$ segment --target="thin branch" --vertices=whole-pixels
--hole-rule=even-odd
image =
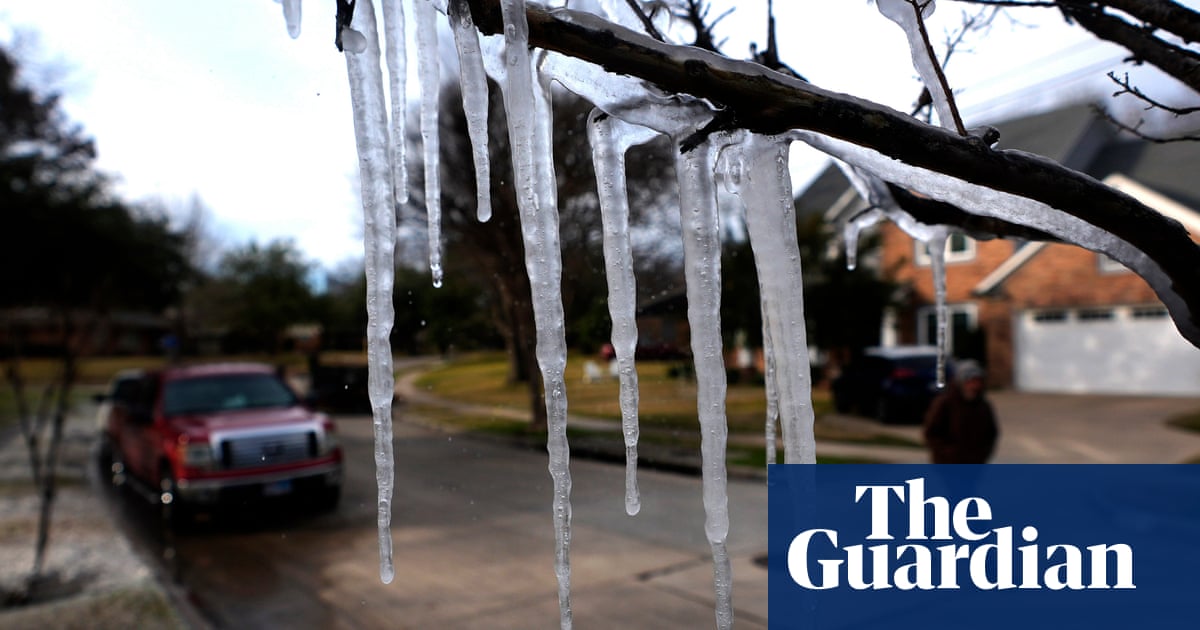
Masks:
[[[1104,4],[1121,11],[1157,29],[1165,30],[1174,34],[1186,42],[1200,42],[1200,12],[1176,2],[1165,0],[1107,0]]]
[[[1059,0],[1051,1],[1029,0],[957,0],[964,3],[977,4],[998,7],[1025,7],[1058,8],[1070,7],[1071,11],[1088,12],[1095,14],[1104,14],[1103,8],[1112,8],[1120,11],[1143,23],[1152,30],[1163,30],[1174,34],[1187,43],[1200,41],[1200,12],[1170,0],[1110,0],[1099,2],[1092,0]]]
[[[1186,42],[1200,41],[1200,12],[1167,0],[1110,0],[1106,2],[1096,2],[1085,0],[1060,0],[1053,2],[1005,0],[957,0],[965,3],[1007,7],[1033,7],[1058,8],[1067,19],[1075,22],[1098,38],[1120,45],[1131,52],[1135,61],[1149,63],[1188,86],[1196,92],[1200,92],[1200,55],[1189,49],[1175,45],[1154,35],[1155,30],[1162,30],[1173,34]],[[1144,25],[1136,25],[1104,11],[1105,7],[1111,7],[1142,21]]]
[[[1137,124],[1132,126],[1117,119],[1101,108],[1097,107],[1091,108],[1099,115],[1121,130],[1129,133],[1143,140],[1158,144],[1166,144],[1180,142],[1200,141],[1200,134],[1196,134],[1164,137],[1147,134],[1139,130],[1145,120],[1139,120]]]
[[[920,36],[927,55],[930,61],[938,82],[945,97],[947,106],[951,114],[953,126],[960,136],[967,135],[965,128],[950,86],[931,42],[922,12],[931,0],[908,0],[913,9]],[[949,121],[940,121],[944,124]]]
[[[562,10],[551,13],[531,3],[527,9],[531,45],[595,64],[608,72],[635,77],[673,94],[690,94],[730,111],[744,129],[771,136],[800,128],[849,142],[906,164],[1005,193],[1036,200],[1119,237],[1146,255],[1170,281],[1172,294],[1162,296],[1179,305],[1171,312],[1180,331],[1194,344],[1200,346],[1200,268],[1200,250],[1182,226],[1127,195],[1050,160],[1017,151],[995,150],[980,138],[962,136],[924,124],[895,110],[860,99],[832,92],[752,63],[737,61],[694,48],[667,45],[588,14]],[[497,0],[470,0],[478,29],[493,35],[504,29]]]
[[[1200,112],[1200,106],[1179,108],[1164,104],[1150,97],[1129,82],[1128,73],[1125,74],[1123,79],[1118,79],[1115,72],[1109,72],[1107,76],[1115,83],[1124,89],[1112,93],[1112,97],[1116,97],[1125,94],[1129,94],[1149,104],[1145,109],[1161,109],[1169,112],[1177,116],[1182,116],[1198,112]]]
[[[628,6],[639,19],[649,35],[660,42],[665,42],[664,37],[654,24],[650,17],[643,11],[637,0],[625,0]]]
[[[1043,231],[991,217],[978,215],[966,211],[952,204],[916,195],[902,187],[889,183],[888,188],[898,205],[905,211],[921,222],[930,225],[951,225],[962,229],[978,238],[984,235],[1039,241],[1060,242],[1057,238]]]

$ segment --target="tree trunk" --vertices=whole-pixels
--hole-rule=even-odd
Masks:
[[[50,440],[47,446],[45,466],[41,473],[39,487],[41,499],[33,565],[26,592],[32,593],[37,582],[42,576],[49,539],[50,528],[57,491],[57,463],[62,441],[63,428],[68,410],[70,392],[75,380],[76,372],[76,359],[71,340],[72,327],[69,314],[63,314],[62,364],[63,368],[54,413]]]

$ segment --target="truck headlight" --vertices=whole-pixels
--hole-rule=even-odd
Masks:
[[[213,452],[211,446],[207,443],[189,443],[185,442],[180,444],[180,453],[182,461],[185,467],[190,468],[208,469],[212,467],[214,462]]]
[[[327,429],[323,434],[319,442],[320,446],[319,453],[320,456],[328,455],[337,449],[340,443],[336,434]]]

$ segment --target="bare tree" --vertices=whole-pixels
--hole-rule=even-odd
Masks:
[[[531,45],[590,62],[609,72],[635,77],[668,93],[693,95],[717,106],[711,123],[679,146],[685,152],[714,132],[740,129],[771,135],[800,129],[866,149],[914,168],[986,189],[1044,204],[1128,243],[1148,262],[1138,270],[1159,293],[1184,337],[1200,347],[1200,251],[1180,224],[1093,179],[1048,160],[1018,152],[994,149],[987,138],[960,134],[934,127],[888,108],[826,90],[752,62],[731,60],[713,52],[671,45],[591,16],[562,11],[549,12],[531,4],[526,10]],[[1065,1],[1052,4],[1102,38],[1127,44],[1137,57],[1172,74],[1195,80],[1196,54],[1157,37],[1148,41],[1146,27],[1137,36],[1120,29],[1105,30],[1090,26],[1096,20],[1110,18],[1092,3]],[[1149,20],[1170,20],[1152,24],[1192,42],[1196,12],[1176,3],[1157,0],[1132,1],[1117,3]],[[475,25],[484,34],[502,33],[503,24],[498,0],[469,0]],[[941,222],[959,227],[971,220],[969,211],[944,215]],[[1009,230],[1002,220],[993,226],[1003,235]],[[1150,13],[1148,9],[1161,9],[1167,13]]]

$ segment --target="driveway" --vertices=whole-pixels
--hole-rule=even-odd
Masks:
[[[999,392],[991,395],[1003,431],[995,461],[1009,463],[1178,463],[1200,455],[1200,433],[1186,432],[1166,426],[1165,421],[1175,415],[1200,410],[1200,398],[1137,397],[1133,396],[1095,396]]]
[[[1189,398],[1040,394],[1003,391],[989,393],[997,414],[1001,435],[994,463],[1178,463],[1200,456],[1200,434],[1167,427],[1165,421],[1175,415],[1200,410],[1200,398]],[[871,425],[875,430],[921,441],[921,431],[918,426],[883,426],[872,420],[838,415],[826,416],[823,421],[865,430]],[[892,449],[895,456],[882,459],[899,463],[911,463],[928,460],[911,449]],[[870,454],[879,457],[881,448],[875,447]],[[854,449],[849,445],[841,445],[838,450]]]

